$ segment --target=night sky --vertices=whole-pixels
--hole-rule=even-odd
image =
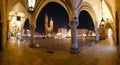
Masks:
[[[30,29],[29,24],[30,26],[29,22],[28,18],[27,18],[24,24],[24,29]]]
[[[48,16],[50,22],[50,20],[51,16],[54,22],[54,32],[57,32],[57,29],[60,28],[64,28],[69,29],[68,22],[69,24],[69,19],[66,11],[60,4],[53,2],[51,2],[47,4],[42,10],[39,14],[36,22],[36,30],[35,31],[37,32],[44,33],[45,30],[44,29],[45,25],[44,27],[45,23],[44,24],[46,13]],[[92,19],[88,12],[86,11],[82,11],[81,13],[80,11],[79,18],[79,26],[76,28],[81,29],[85,29],[94,30],[94,25],[92,21]],[[27,18],[24,26],[24,29],[29,29],[29,22]]]
[[[81,29],[85,29],[94,30],[94,26],[93,21],[91,17],[88,12],[83,10],[84,11],[80,12],[79,17],[79,26],[76,28]]]
[[[36,32],[44,32],[44,29],[45,25],[44,27],[45,22],[44,24],[46,13],[48,16],[50,22],[50,20],[51,16],[54,22],[54,32],[57,32],[57,29],[60,28],[66,28],[67,30],[68,26],[69,20],[66,10],[59,4],[52,2],[50,3],[48,3],[42,10],[39,14],[38,19],[37,17],[36,27],[37,25]]]

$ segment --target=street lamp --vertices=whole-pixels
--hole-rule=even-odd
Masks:
[[[104,26],[105,22],[103,16],[103,8],[102,1],[104,0],[101,0],[101,8],[102,14],[101,25]]]
[[[32,13],[33,11],[34,13],[35,8],[35,4],[36,0],[28,0],[28,12]]]

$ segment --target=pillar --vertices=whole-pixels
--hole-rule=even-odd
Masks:
[[[1,34],[2,33],[1,39],[2,37],[1,42],[1,49],[4,50],[5,50],[7,41],[7,35],[6,37],[7,27],[7,5],[6,7],[7,3],[6,1],[8,0],[1,0],[1,3],[0,4],[2,5],[1,10],[1,14],[2,16],[1,18],[2,30]]]
[[[97,27],[95,30],[96,35],[95,38],[95,42],[98,43],[99,43],[99,31]]]
[[[21,26],[20,35],[20,41],[23,41],[22,34],[22,28]]]
[[[35,27],[36,26],[32,25],[30,27],[31,36],[31,40],[30,47],[34,48],[36,46],[35,43],[34,33],[35,31]]]
[[[69,26],[70,24],[71,32],[71,41],[72,45],[71,43],[71,48],[70,52],[73,53],[79,53],[80,51],[79,47],[78,47],[77,34],[77,26],[78,20],[77,22],[77,17],[74,17],[73,21],[70,21]]]
[[[7,41],[8,41],[10,37],[9,28],[9,24],[10,20],[8,20],[7,23],[7,31],[6,35],[7,37]]]

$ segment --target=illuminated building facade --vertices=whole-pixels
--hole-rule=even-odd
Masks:
[[[48,34],[52,34],[53,32],[54,25],[53,22],[52,17],[49,22],[49,20],[47,15],[46,14],[45,21],[45,33],[47,37]]]

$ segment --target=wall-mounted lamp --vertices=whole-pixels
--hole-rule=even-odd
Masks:
[[[28,0],[28,12],[33,13],[35,9],[35,4],[36,0]]]

